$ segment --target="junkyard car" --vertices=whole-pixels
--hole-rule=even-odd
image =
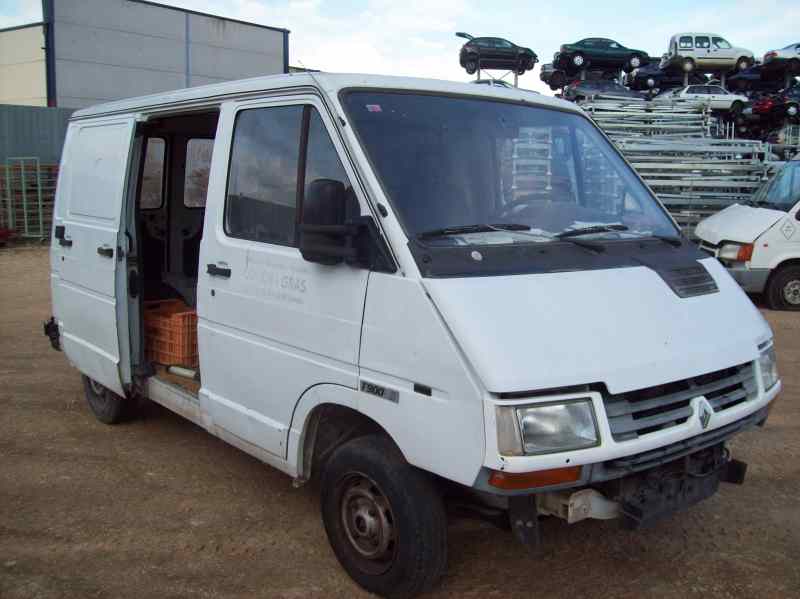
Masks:
[[[800,42],[791,44],[783,48],[769,51],[764,55],[763,62],[764,66],[771,69],[779,67],[785,67],[791,73],[800,73]]]
[[[719,111],[728,111],[738,114],[749,101],[748,97],[743,95],[734,94],[717,85],[692,85],[672,91],[667,94],[658,97],[659,100],[674,100],[679,99],[692,100],[704,103],[714,110]]]
[[[473,74],[479,69],[509,69],[521,74],[531,69],[538,61],[537,55],[530,48],[520,47],[505,39],[492,37],[477,37],[465,42],[460,51],[460,64],[468,74]]]
[[[587,38],[571,44],[565,44],[561,46],[554,60],[555,65],[563,69],[575,70],[589,67],[594,68],[603,67],[621,69],[629,71],[647,64],[650,60],[648,55],[645,51],[628,48],[613,40],[605,38]]]
[[[747,205],[735,204],[700,222],[694,232],[701,241],[701,248],[720,260],[745,291],[752,293],[763,293],[770,306],[775,309],[800,310],[800,213],[797,208],[800,203],[800,160],[793,160],[785,165],[774,177],[762,186]]]
[[[611,97],[623,99],[633,99],[640,100],[644,98],[640,93],[631,90],[619,84],[617,81],[605,79],[596,79],[598,80],[575,81],[564,87],[562,97],[567,100],[574,101],[580,101],[597,96]]]
[[[651,63],[625,74],[623,80],[625,85],[631,89],[640,91],[655,90],[663,91],[684,86],[684,78],[682,73],[677,73],[673,71],[661,69],[658,64]],[[707,83],[707,78],[701,74],[694,72],[689,74],[689,84],[700,85]]]
[[[754,61],[754,55],[750,50],[733,46],[720,35],[712,33],[677,33],[670,40],[667,54],[661,59],[661,68],[678,67],[687,73],[696,70],[703,71],[716,71],[743,70],[751,66]]]

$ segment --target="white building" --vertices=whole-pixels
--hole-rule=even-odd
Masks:
[[[288,30],[219,17],[141,0],[43,0],[43,22],[0,30],[0,103],[77,108],[110,100],[253,76],[288,72]]]

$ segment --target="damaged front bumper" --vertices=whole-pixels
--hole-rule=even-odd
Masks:
[[[583,466],[586,473],[580,486],[525,494],[516,494],[508,497],[508,509],[511,528],[517,538],[535,552],[540,546],[538,515],[552,515],[573,523],[586,519],[619,519],[623,528],[632,529],[644,526],[689,507],[715,494],[721,482],[740,484],[744,482],[747,467],[745,463],[732,458],[725,445],[726,441],[741,431],[765,424],[769,409],[767,405],[749,416],[725,426],[660,448],[600,463]]]

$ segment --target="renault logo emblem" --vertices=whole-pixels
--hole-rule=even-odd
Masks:
[[[707,429],[712,415],[712,410],[707,402],[703,402],[700,406],[699,413],[699,418],[702,429]]]

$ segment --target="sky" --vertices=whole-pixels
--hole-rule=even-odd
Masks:
[[[545,1],[430,0],[426,2],[387,0],[159,0],[163,3],[227,17],[290,29],[290,64],[334,72],[355,72],[427,77],[461,81],[472,80],[458,64],[458,52],[464,41],[454,36],[455,31],[465,31],[477,36],[498,36],[534,50],[542,62],[550,62],[559,45],[588,37],[608,37],[657,57],[666,51],[670,36],[681,31],[708,31],[721,34],[734,45],[751,49],[759,59],[766,51],[800,41],[800,0],[674,0],[650,3],[608,0],[601,2]],[[0,0],[0,28],[41,20],[41,0]],[[538,78],[538,68],[520,78],[520,87],[551,93]]]

